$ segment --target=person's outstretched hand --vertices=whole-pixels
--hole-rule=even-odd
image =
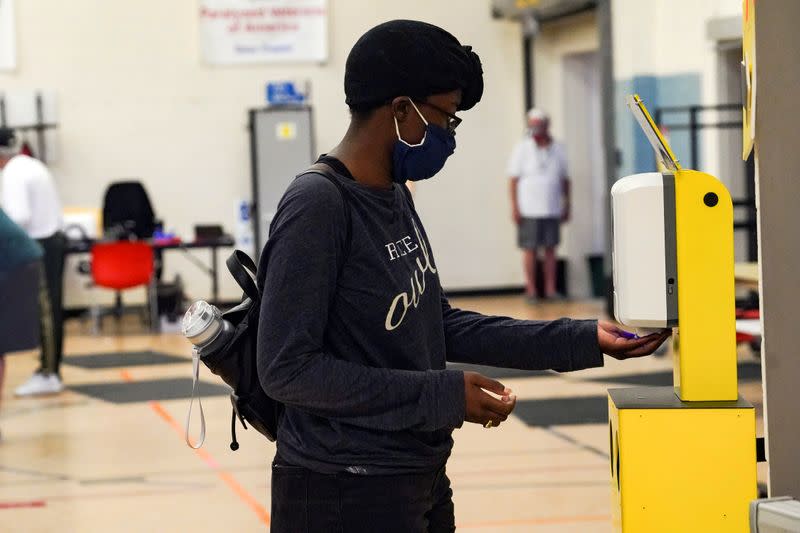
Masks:
[[[486,427],[496,427],[505,421],[516,405],[516,396],[507,388],[499,382],[475,372],[465,371],[464,376],[466,412],[465,421],[480,424]],[[501,397],[499,400],[485,391],[489,391]]]
[[[671,335],[671,330],[667,329],[640,338],[622,330],[613,323],[605,321],[599,321],[597,330],[599,346],[602,352],[619,360],[650,355]]]

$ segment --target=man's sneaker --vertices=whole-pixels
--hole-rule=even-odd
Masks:
[[[15,396],[36,396],[60,393],[64,388],[63,384],[58,375],[54,374],[47,375],[40,373],[35,373],[30,379],[15,390]]]

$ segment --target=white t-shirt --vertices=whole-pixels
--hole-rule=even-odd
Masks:
[[[519,178],[517,182],[517,199],[520,215],[527,218],[541,218],[560,217],[562,212],[562,204],[563,192],[562,180],[568,176],[567,163],[565,149],[561,143],[553,141],[546,147],[540,148],[532,138],[528,137],[517,144],[514,149],[510,158],[507,171],[509,176]]]
[[[39,239],[50,237],[63,227],[61,205],[52,174],[41,161],[25,155],[17,155],[8,162],[2,172],[2,206],[8,216],[32,238]]]

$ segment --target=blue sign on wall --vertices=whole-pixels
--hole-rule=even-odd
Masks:
[[[292,104],[300,104],[304,103],[307,96],[300,91],[294,82],[286,81],[282,82],[271,82],[266,85],[266,95],[267,103],[271,105]]]

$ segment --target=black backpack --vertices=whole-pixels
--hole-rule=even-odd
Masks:
[[[268,265],[260,264],[258,269],[252,259],[244,252],[237,250],[225,261],[228,269],[243,291],[242,302],[235,307],[223,313],[222,317],[234,326],[234,333],[228,343],[214,354],[200,359],[209,369],[234,390],[230,396],[232,407],[230,448],[235,452],[239,447],[236,437],[236,423],[237,417],[246,431],[248,423],[272,442],[276,440],[278,424],[283,411],[283,405],[266,394],[262,388],[257,373],[257,336],[262,295],[256,283],[258,270],[265,269]],[[351,237],[351,218],[348,194],[344,187],[334,175],[333,169],[325,163],[316,163],[296,178],[312,173],[322,175],[337,187],[342,197],[347,223],[347,249],[343,257],[348,256]],[[204,420],[201,424],[201,441],[205,435]],[[189,422],[187,418],[186,437],[187,443],[191,446],[188,436]]]

